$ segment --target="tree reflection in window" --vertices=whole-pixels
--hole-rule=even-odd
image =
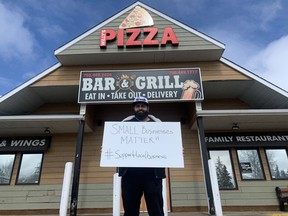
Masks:
[[[42,153],[40,154],[23,154],[22,157],[19,172],[17,180],[17,184],[39,184],[40,174],[41,171],[43,154]]]
[[[264,179],[264,175],[261,162],[260,163],[259,155],[258,151],[255,149],[249,149],[245,150],[237,150],[238,160],[239,162],[241,175],[243,180],[262,180]]]
[[[232,165],[229,151],[227,150],[210,150],[209,152],[211,159],[213,159],[215,163],[216,168],[216,172],[218,181],[219,189],[223,190],[224,189],[236,189],[236,186],[234,174],[232,167]]]
[[[0,155],[0,185],[3,185],[10,184],[11,176],[13,168],[15,156],[15,154],[2,154],[4,155]]]
[[[267,149],[265,150],[270,170],[271,178],[274,179],[288,179],[288,162],[287,153],[285,149]]]

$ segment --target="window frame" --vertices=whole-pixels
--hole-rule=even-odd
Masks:
[[[219,186],[219,190],[224,191],[236,190],[240,189],[238,187],[238,181],[236,176],[234,164],[232,155],[231,151],[233,150],[231,148],[227,149],[228,148],[220,148],[214,149],[215,148],[211,149],[208,149],[209,159],[211,159],[210,151],[228,151],[229,157],[231,164],[231,168],[233,173],[232,173],[233,175],[235,186],[234,188],[220,188]]]
[[[22,152],[21,154],[19,163],[18,168],[17,175],[15,181],[15,185],[39,185],[40,183],[42,171],[43,168],[44,154],[43,152],[35,152],[31,153],[27,152]],[[21,169],[23,158],[24,155],[28,155],[29,154],[38,154],[42,155],[40,165],[40,167],[38,181],[37,183],[23,183],[21,182],[22,183],[17,182],[19,181],[19,177]]]
[[[260,152],[259,147],[252,147],[250,148],[235,148],[236,154],[239,170],[240,176],[242,181],[266,181],[266,176],[265,171],[263,166],[263,162]],[[247,179],[243,178],[242,170],[241,165],[241,163],[239,159],[238,150],[256,150],[260,164],[261,170],[262,168],[263,178],[251,179]]]
[[[0,156],[3,155],[14,155],[14,157],[12,167],[10,174],[10,178],[8,183],[6,184],[4,184],[0,183],[0,186],[5,185],[10,185],[11,183],[14,169],[17,155],[16,153],[1,153]]]
[[[270,165],[268,158],[267,151],[265,150],[285,150],[287,158],[288,160],[288,153],[287,148],[283,147],[266,147],[265,149],[264,147],[265,156],[267,161],[267,165],[269,170],[270,179],[274,181],[277,180],[282,180],[280,181],[285,180],[283,181],[287,180],[286,181],[288,180],[288,175],[287,178],[273,178]]]

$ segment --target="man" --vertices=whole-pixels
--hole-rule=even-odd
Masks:
[[[138,216],[141,202],[141,198],[144,192],[144,195],[148,211],[149,216],[164,216],[163,206],[162,187],[162,179],[165,178],[165,168],[119,168],[119,176],[122,176],[122,184],[121,184],[123,204],[124,208],[124,216]],[[134,115],[130,116],[122,121],[139,122],[155,122],[160,120],[153,116],[149,114],[149,104],[147,98],[143,97],[136,97],[133,103]]]

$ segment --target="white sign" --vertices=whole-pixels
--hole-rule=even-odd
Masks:
[[[100,166],[105,167],[160,167],[183,168],[184,166],[182,140],[180,122],[105,122],[103,139],[101,157]]]

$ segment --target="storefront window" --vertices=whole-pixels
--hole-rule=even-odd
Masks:
[[[237,150],[238,159],[240,167],[241,176],[243,180],[262,180],[264,179],[264,175],[262,165],[260,161],[259,152],[255,149],[249,149],[247,150]]]
[[[235,177],[233,169],[229,150],[209,150],[210,158],[214,160],[216,168],[216,172],[218,180],[219,189],[236,189]]]
[[[267,149],[265,150],[269,166],[271,177],[273,179],[288,179],[288,162],[287,153],[285,149]]]
[[[15,154],[2,154],[4,155],[0,155],[0,185],[5,185],[10,184],[11,176],[13,168],[15,158]]]
[[[40,154],[24,154],[22,155],[21,162],[17,179],[17,184],[39,184],[41,170],[42,168],[42,161],[43,155],[42,153]]]

